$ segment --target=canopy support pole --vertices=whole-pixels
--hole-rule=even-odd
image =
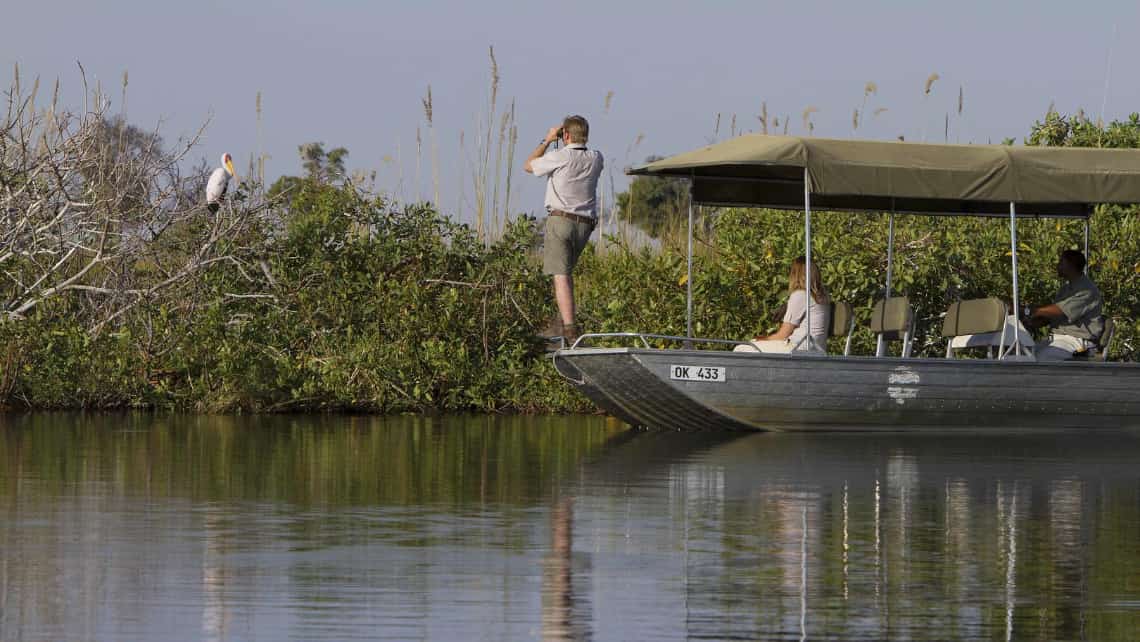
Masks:
[[[890,299],[892,292],[893,258],[895,214],[892,210],[889,216],[888,239],[888,246],[886,282],[884,299]],[[886,355],[886,342],[883,336],[879,335],[877,339],[876,352],[876,356],[881,357]]]
[[[693,339],[693,282],[692,278],[693,260],[693,236],[694,216],[693,193],[693,179],[690,177],[689,186],[688,213],[687,236],[687,269],[686,284],[687,288],[686,301],[686,338]]]
[[[1089,251],[1090,229],[1090,219],[1086,217],[1084,221],[1084,252],[1086,263],[1089,259]]]
[[[1015,203],[1011,201],[1009,205],[1010,217],[1010,230],[1011,246],[1012,268],[1012,297],[1013,315],[1016,320],[1020,318],[1018,269],[1017,224]],[[1015,326],[1014,331],[1014,338],[1012,346],[1015,356],[1020,356],[1022,348],[1019,328]]]
[[[813,302],[812,291],[812,259],[811,252],[812,246],[811,223],[810,188],[810,177],[806,166],[804,172],[804,199],[805,221],[805,283],[806,303],[805,322],[807,346],[810,351],[817,348],[812,334],[811,319]]]

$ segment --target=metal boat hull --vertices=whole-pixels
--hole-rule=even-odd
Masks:
[[[607,349],[579,348],[558,351],[555,364],[599,407],[631,425],[686,430],[894,430],[920,428],[989,428],[1140,427],[1140,365],[1090,362],[1039,363],[972,359],[908,359],[739,353],[715,350]],[[724,382],[676,380],[670,377],[673,366],[724,368]]]

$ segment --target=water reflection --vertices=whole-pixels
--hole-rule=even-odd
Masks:
[[[750,639],[1130,639],[1140,627],[1140,470],[1140,438],[1122,433],[1056,434],[1046,436],[766,435],[631,433],[601,418],[175,418],[40,415],[0,420],[0,639],[638,639],[735,638]]]

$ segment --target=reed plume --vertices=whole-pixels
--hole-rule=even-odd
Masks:
[[[427,88],[426,96],[423,100],[424,111],[429,132],[431,148],[431,157],[433,184],[434,203],[439,207],[440,201],[440,174],[439,169],[438,146],[434,126],[434,117],[432,94],[430,83]]]
[[[504,210],[504,215],[509,218],[510,210],[511,183],[515,165],[515,152],[518,140],[518,131],[516,119],[515,102],[516,101],[512,100],[511,107],[510,127],[507,157],[507,165],[505,181]]]
[[[860,108],[856,110],[856,114],[853,121],[853,130],[857,130],[860,123],[860,115],[864,115],[866,112],[866,104],[869,96],[877,94],[878,86],[874,81],[867,81],[864,86],[864,94]]]
[[[461,129],[459,133],[459,160],[457,164],[459,168],[458,172],[459,178],[459,195],[457,199],[457,204],[456,215],[462,212],[463,204],[466,197],[465,188],[466,186],[465,181],[466,179],[464,166],[462,164],[462,160],[466,158],[465,135],[465,130]]]
[[[514,123],[514,101],[512,98],[511,103],[511,116],[507,118],[506,147],[506,178],[503,190],[503,220],[505,221],[511,217],[511,177],[514,172],[514,146],[519,143],[519,125]]]
[[[761,112],[758,117],[761,124],[761,133],[768,135],[768,112],[766,104],[766,101],[762,101],[761,108]]]
[[[396,153],[397,175],[397,193],[402,201],[406,200],[406,195],[404,189],[405,184],[404,179],[404,168],[402,160],[402,145],[400,137],[397,135],[396,142]]]
[[[489,101],[489,107],[486,118],[486,123],[479,126],[476,133],[476,140],[483,138],[481,148],[478,152],[478,164],[474,176],[475,188],[476,226],[478,237],[485,241],[488,237],[486,226],[488,205],[488,182],[490,171],[490,158],[493,132],[497,107],[497,98],[501,79],[497,62],[492,45],[489,50],[491,78]]]
[[[613,98],[615,93],[613,90],[608,90],[604,98],[604,104],[603,113],[608,114],[610,110]]]
[[[257,172],[259,185],[264,189],[264,165],[265,157],[263,149],[263,129],[262,92],[259,90],[256,95],[255,105],[256,117],[257,153],[258,153]]]
[[[645,137],[645,133],[638,133],[627,148],[623,162],[627,165],[632,154],[643,141]]]
[[[925,82],[924,89],[924,95],[930,95],[934,82],[940,79],[940,75],[937,73],[931,73],[928,77]]]
[[[127,101],[127,90],[129,83],[129,75],[128,70],[124,70],[122,75],[121,98],[121,111],[125,116]],[[33,98],[39,85],[39,79],[37,76],[32,94]]]
[[[719,111],[716,115],[714,130],[714,139],[717,139],[719,136],[719,132],[721,121],[722,114]]]
[[[811,122],[811,118],[813,114],[819,111],[818,107],[810,105],[803,110],[802,115],[803,126],[809,133],[814,130],[814,126]]]
[[[924,107],[931,92],[934,82],[940,78],[939,74],[935,72],[930,74],[925,81],[924,90]],[[927,125],[929,119],[929,115],[924,115],[921,142],[926,142]]]
[[[958,125],[956,125],[956,132],[954,136],[954,143],[961,143],[962,139],[962,106],[967,103],[964,100],[964,94],[966,94],[966,90],[959,83],[958,90],[958,116],[955,117],[958,119]]]
[[[504,149],[507,141],[509,124],[510,112],[506,110],[500,120],[497,142],[495,170],[493,182],[494,182],[491,212],[492,214],[492,226],[494,230],[498,230],[499,220],[499,201],[500,179],[502,172],[502,165]]]

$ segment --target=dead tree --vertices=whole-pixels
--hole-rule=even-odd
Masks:
[[[98,332],[141,303],[169,296],[214,264],[238,262],[236,240],[266,206],[254,193],[246,200],[241,190],[216,214],[209,214],[203,201],[203,177],[197,173],[184,178],[180,169],[205,127],[167,150],[157,132],[142,131],[109,114],[109,102],[99,90],[90,90],[84,77],[85,104],[81,111],[60,107],[58,81],[49,104],[37,106],[38,79],[29,92],[21,87],[18,72],[6,95],[6,110],[0,121],[0,319],[18,321],[52,302],[65,302],[67,313],[80,314],[91,332]]]

